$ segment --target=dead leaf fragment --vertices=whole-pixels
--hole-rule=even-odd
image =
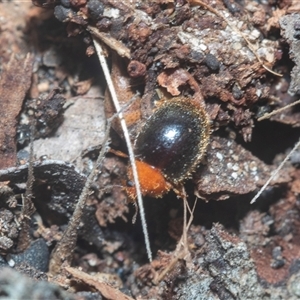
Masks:
[[[81,281],[97,289],[105,298],[113,300],[117,299],[120,300],[132,300],[134,299],[124,294],[120,291],[119,290],[112,287],[108,284],[104,282],[101,282],[97,280],[92,276],[86,273],[74,268],[68,267],[64,268],[76,279]]]
[[[25,96],[30,87],[31,83],[33,59],[31,55],[27,55],[25,59],[18,59],[13,55],[12,55],[8,64],[5,66],[1,75],[0,84],[0,129],[0,170],[10,166],[14,166],[16,162],[16,140],[15,142],[16,133],[17,117],[20,113]]]
[[[181,91],[179,89],[180,86],[184,85],[190,81],[191,80],[191,76],[186,70],[182,69],[177,69],[173,70],[168,70],[164,71],[158,75],[157,80],[159,85],[166,88],[169,93],[173,96],[177,96],[180,95]]]

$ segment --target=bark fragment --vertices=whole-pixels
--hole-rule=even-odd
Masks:
[[[13,166],[16,164],[17,157],[16,144],[17,118],[21,110],[25,96],[30,87],[31,83],[33,60],[32,56],[28,55],[23,59],[18,59],[15,55],[11,55],[10,60],[7,65],[2,71],[0,83],[0,104],[1,108],[0,115],[0,125],[1,129],[0,134],[0,169]]]

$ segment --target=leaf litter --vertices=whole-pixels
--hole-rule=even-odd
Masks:
[[[78,241],[70,245],[72,265],[81,268],[88,274],[95,272],[119,274],[125,286],[122,291],[131,297],[163,299],[193,299],[197,296],[207,299],[288,298],[297,296],[297,279],[299,275],[298,238],[299,209],[298,200],[299,163],[295,160],[286,163],[254,206],[248,205],[256,190],[263,185],[299,138],[299,131],[289,130],[299,125],[297,106],[281,112],[259,125],[256,120],[267,112],[284,106],[297,100],[297,71],[292,72],[288,50],[297,67],[297,27],[297,14],[289,14],[297,4],[292,1],[283,1],[272,11],[272,4],[263,5],[254,1],[205,1],[206,8],[183,1],[159,1],[150,3],[106,1],[95,6],[91,1],[71,2],[67,8],[61,3],[54,3],[54,14],[65,26],[53,18],[51,11],[46,12],[27,4],[1,3],[7,13],[0,45],[14,45],[11,52],[1,48],[1,79],[12,53],[24,49],[23,58],[27,55],[27,48],[19,46],[24,42],[5,43],[14,36],[7,34],[16,26],[8,17],[16,5],[24,7],[26,24],[19,31],[37,50],[34,57],[32,85],[22,105],[36,111],[32,102],[59,85],[62,89],[60,93],[67,101],[64,114],[82,92],[77,86],[84,86],[91,77],[94,86],[98,85],[100,73],[87,27],[96,28],[103,36],[99,38],[106,46],[107,55],[120,45],[127,57],[129,49],[131,63],[128,82],[133,92],[142,91],[140,101],[140,120],[130,128],[133,137],[158,104],[160,95],[170,100],[173,94],[193,95],[196,84],[181,77],[186,71],[194,78],[202,93],[212,122],[213,131],[207,155],[186,185],[191,207],[195,195],[205,200],[198,203],[193,214],[193,225],[185,229],[189,256],[178,255],[174,263],[172,255],[180,254],[176,248],[181,242],[183,202],[171,193],[164,199],[145,199],[144,203],[154,261],[147,265],[139,223],[132,225],[126,222],[133,213],[122,190],[126,173],[126,159],[109,153],[105,156],[102,169],[91,185],[81,221],[77,227]],[[39,218],[58,240],[71,216],[86,179],[101,148],[92,136],[89,147],[85,144],[71,155],[63,155],[58,159],[52,152],[40,151],[33,164],[35,181],[32,188],[33,200],[38,212],[31,219]],[[0,171],[2,210],[18,216],[21,212],[19,206],[26,189],[28,150],[23,149],[29,142],[31,118],[28,108],[21,113],[22,122],[11,127],[24,139],[13,146],[18,148],[17,157]],[[9,253],[17,250],[16,228],[23,226],[7,218],[9,232],[5,233],[13,244],[1,254],[1,265],[14,265]],[[57,276],[48,272],[48,280],[55,282],[79,296],[79,285],[68,280],[68,274],[63,272]],[[26,259],[21,263],[16,259],[15,269],[34,277],[43,268],[37,264],[33,268]],[[35,133],[50,140],[56,136],[55,122],[49,122]],[[258,136],[276,122],[279,130],[276,134],[269,132],[268,144],[258,143]],[[54,244],[56,239],[41,233],[32,221],[35,234],[30,236],[31,241],[42,236],[45,243]],[[111,143],[124,152],[123,141],[112,132]],[[63,46],[57,50],[62,59],[50,59],[50,48],[59,44]],[[70,140],[62,138],[61,149],[71,148],[76,141],[76,135]],[[93,266],[93,260],[84,261],[79,258],[95,252],[98,263]],[[157,285],[156,280],[162,269],[169,270]],[[280,78],[265,69],[260,61],[270,69],[285,76]],[[101,106],[103,93],[91,96]],[[91,128],[86,127],[86,138],[90,136]],[[87,295],[96,294],[86,286]],[[49,143],[43,149],[57,148]],[[239,31],[246,36],[251,45],[240,35]],[[89,97],[82,100],[89,107]],[[100,294],[107,297],[104,290],[99,289]],[[44,26],[37,30],[38,21]],[[180,232],[170,236],[168,232]],[[292,85],[288,82],[291,73]],[[96,9],[99,15],[91,13]],[[38,120],[43,114],[34,117]],[[73,166],[75,160],[78,170]]]

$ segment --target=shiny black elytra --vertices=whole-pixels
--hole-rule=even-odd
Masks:
[[[170,100],[166,100],[154,113],[147,121],[135,141],[135,152],[137,158],[159,169],[170,182],[177,183],[187,178],[201,159],[207,146],[210,132],[208,116],[203,107],[193,100],[181,97]]]

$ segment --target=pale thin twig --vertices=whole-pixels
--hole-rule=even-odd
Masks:
[[[193,212],[190,207],[187,200],[187,196],[183,186],[181,188],[182,192],[182,196],[184,208],[183,219],[183,232],[181,242],[182,242],[185,249],[189,248],[188,247],[187,236],[187,232],[190,225],[188,225],[187,218],[187,212],[188,210],[191,216],[190,219],[191,221],[193,218]]]
[[[188,203],[186,197],[186,195],[184,195],[184,200],[183,198],[184,206],[184,210],[183,227],[183,233],[182,238],[183,236],[182,243],[183,241],[184,248],[187,248],[187,229],[188,231],[187,226],[187,209]]]
[[[263,116],[259,118],[258,117],[258,121],[263,121],[261,120],[267,119],[274,115],[287,109],[291,107],[300,103],[300,100],[298,100],[294,102],[283,107],[273,111],[269,113],[267,113]]]
[[[137,199],[140,212],[142,226],[145,242],[146,249],[149,261],[152,262],[152,255],[150,247],[150,243],[148,233],[142,196],[139,181],[137,170],[135,162],[135,158],[127,126],[122,112],[120,112],[121,108],[118,99],[110,74],[108,66],[106,60],[105,56],[103,54],[103,50],[99,42],[95,39],[93,39],[95,47],[98,57],[100,63],[105,77],[107,82],[107,85],[109,90],[116,110],[119,115],[121,125],[124,135],[125,141],[127,145],[130,162],[132,167],[133,177],[134,178],[137,195]]]
[[[250,204],[253,204],[258,198],[266,188],[269,184],[282,168],[283,166],[290,157],[296,150],[300,145],[300,139],[295,145],[294,147],[281,163],[277,168],[277,169],[273,171],[272,175],[270,177],[264,185],[251,201]]]

